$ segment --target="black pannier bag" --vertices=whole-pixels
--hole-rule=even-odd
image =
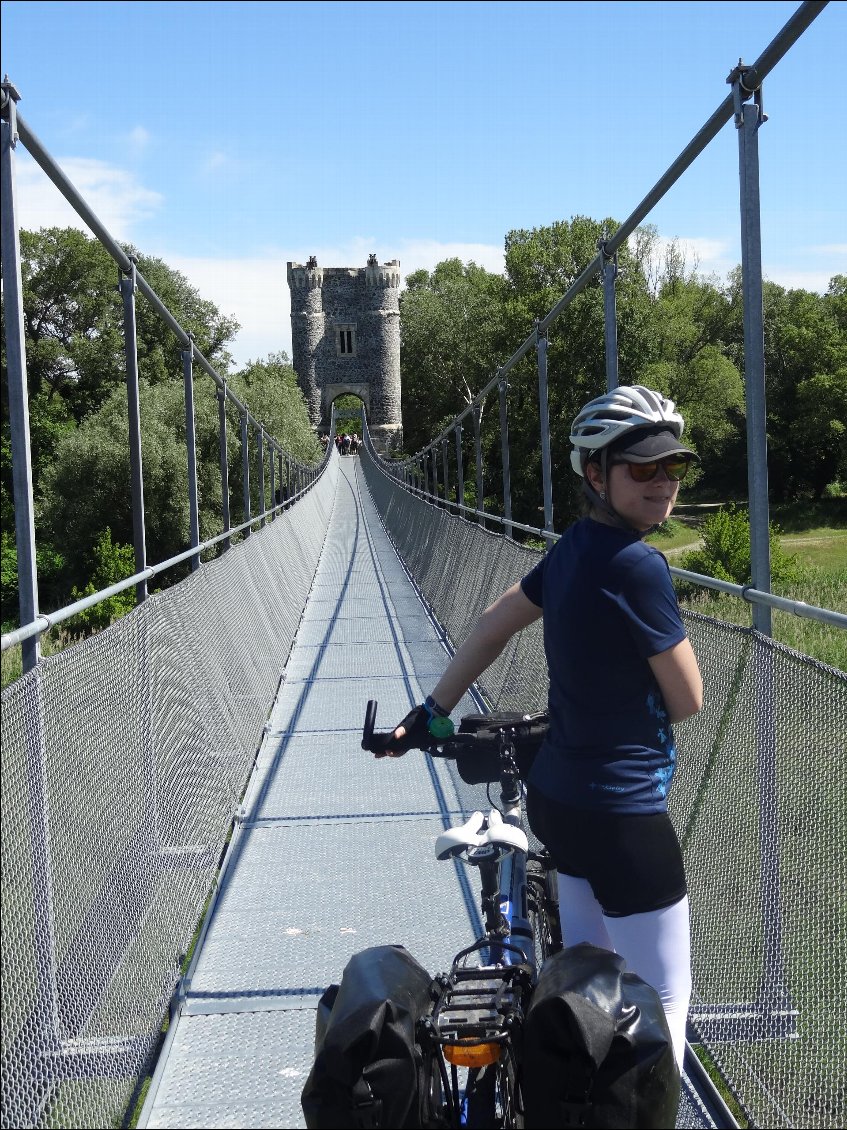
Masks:
[[[417,1021],[429,1012],[433,999],[431,977],[403,946],[376,946],[352,956],[344,970],[340,986],[330,986],[321,999],[317,1014],[315,1060],[300,1097],[308,1130],[344,1130],[348,1128],[418,1128],[428,1124],[422,1120],[421,1100],[426,1083],[423,1077],[424,1060],[415,1039]]]
[[[490,783],[499,780],[500,768],[497,752],[499,747],[499,730],[506,728],[514,732],[516,759],[521,779],[526,780],[535,757],[549,730],[549,717],[546,712],[530,715],[506,712],[489,714],[472,714],[462,717],[458,733],[473,733],[477,735],[477,747],[473,751],[461,752],[455,759],[461,779],[468,784]]]
[[[657,992],[625,967],[623,957],[585,942],[563,950],[545,961],[525,1019],[523,1058],[523,1090],[527,1130],[549,1130],[561,1127],[609,1128],[675,1128],[681,1084],[664,1011]]]

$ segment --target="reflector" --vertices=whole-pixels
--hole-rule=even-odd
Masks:
[[[498,1043],[471,1043],[461,1042],[456,1044],[448,1044],[444,1046],[444,1054],[447,1061],[456,1066],[463,1067],[481,1067],[490,1065],[499,1061],[502,1046]]]

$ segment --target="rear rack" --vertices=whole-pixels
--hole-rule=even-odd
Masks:
[[[483,938],[456,956],[449,974],[443,974],[436,980],[440,991],[430,1014],[422,1022],[429,1036],[438,1044],[461,1042],[467,1044],[501,1042],[507,1039],[514,1030],[522,1025],[533,983],[533,970],[526,962],[522,951],[517,947],[500,941],[496,944],[515,953],[521,960],[515,965],[482,966],[464,964],[469,955],[493,944],[493,939]]]

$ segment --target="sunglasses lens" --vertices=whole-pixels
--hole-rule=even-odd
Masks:
[[[689,460],[685,459],[669,459],[664,461],[663,465],[668,478],[673,481],[679,481],[683,479],[687,473],[689,466]]]
[[[644,483],[651,481],[657,474],[660,466],[664,469],[666,476],[672,481],[681,481],[687,473],[691,461],[684,458],[669,458],[646,463],[627,463],[631,477],[635,482]]]
[[[654,478],[658,470],[659,463],[657,462],[639,464],[631,463],[627,464],[629,468],[630,476],[634,481],[642,483],[647,482]]]

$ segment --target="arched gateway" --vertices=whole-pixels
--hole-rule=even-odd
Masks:
[[[328,427],[331,403],[340,395],[355,394],[364,402],[370,432],[377,448],[385,453],[400,445],[402,431],[401,410],[399,302],[400,272],[399,259],[380,265],[372,254],[364,268],[321,268],[314,256],[304,265],[288,262],[287,275],[291,296],[293,364],[314,425],[323,431]]]

